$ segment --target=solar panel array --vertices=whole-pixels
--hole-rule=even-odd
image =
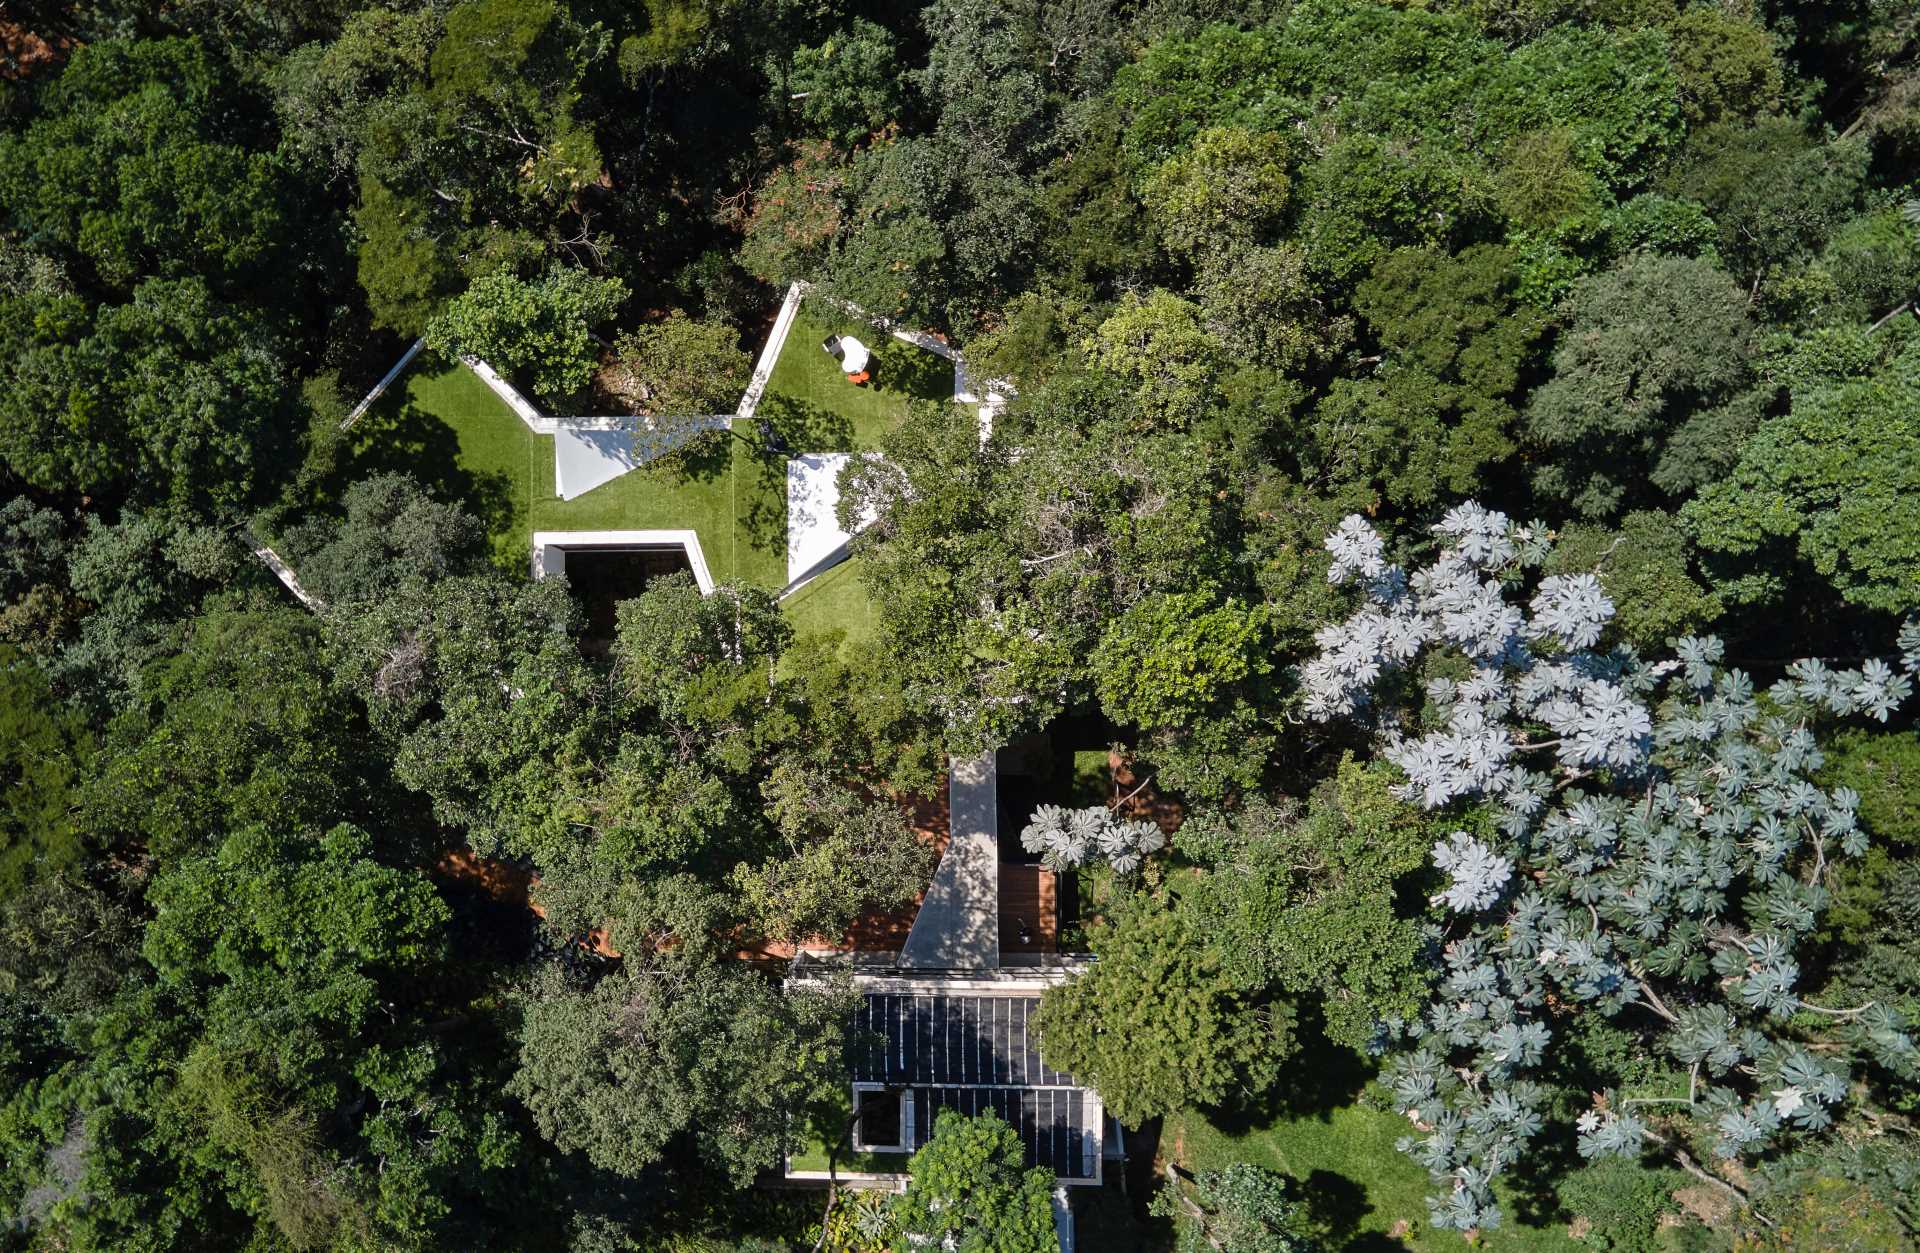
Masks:
[[[1044,1065],[1030,1027],[1040,1004],[1038,996],[968,996],[868,993],[856,1012],[852,1071],[857,1082],[884,1084],[911,1091],[915,1149],[929,1139],[938,1110],[952,1108],[969,1115],[991,1110],[1016,1128],[1026,1146],[1028,1163],[1046,1166],[1061,1178],[1093,1178],[1100,1149],[1098,1102],[1075,1084],[1071,1076]]]

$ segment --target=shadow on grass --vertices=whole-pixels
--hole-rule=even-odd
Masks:
[[[1282,1068],[1278,1080],[1264,1092],[1218,1110],[1209,1119],[1221,1130],[1236,1137],[1283,1120],[1311,1119],[1329,1123],[1333,1111],[1353,1105],[1376,1070],[1359,1052],[1325,1040],[1319,1011],[1309,1004],[1301,1006],[1295,1034],[1301,1045]]]
[[[878,364],[871,384],[883,391],[902,395],[909,398],[950,401],[953,395],[954,363],[934,353],[889,337],[887,343],[875,352]]]
[[[441,501],[458,501],[485,525],[490,535],[500,533],[515,525],[514,481],[504,472],[476,472],[459,465],[460,446],[453,428],[409,399],[377,406],[353,429],[354,443],[325,489],[327,499],[337,500],[351,484],[384,473],[406,473]]]
[[[762,445],[760,452],[762,458],[784,460],[789,455],[806,452],[845,451],[852,449],[856,433],[854,423],[846,416],[809,401],[785,394],[768,394],[763,398],[755,416],[768,425],[776,439],[775,447],[784,442],[787,452],[774,452]]]

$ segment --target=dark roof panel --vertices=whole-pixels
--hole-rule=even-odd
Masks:
[[[853,1080],[907,1089],[913,1105],[914,1149],[927,1142],[940,1109],[954,1109],[970,1116],[990,1109],[1018,1130],[1030,1163],[1048,1167],[1060,1178],[1095,1179],[1102,1130],[1097,1103],[1067,1075],[1043,1065],[1031,1026],[1040,1002],[1037,996],[902,994],[866,993],[853,1018],[857,1036],[852,1052]]]
[[[907,1084],[1072,1086],[1072,1078],[1044,1066],[1030,1028],[1039,1004],[1038,997],[869,994],[864,996],[853,1020],[857,1036],[852,1056],[856,1081]]]

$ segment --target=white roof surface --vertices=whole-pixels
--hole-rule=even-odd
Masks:
[[[627,472],[637,465],[633,432],[626,430],[588,430],[562,426],[555,431],[554,442],[556,492],[561,499],[570,500]]]
[[[788,560],[787,567],[789,584],[815,572],[835,558],[850,540],[849,533],[841,530],[835,516],[839,499],[838,476],[852,454],[842,453],[814,453],[797,456],[787,462]],[[874,520],[871,512],[859,521],[862,528]]]

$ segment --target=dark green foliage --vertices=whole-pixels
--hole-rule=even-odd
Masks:
[[[1216,1105],[1237,1094],[1262,1091],[1293,1046],[1291,1009],[1284,1003],[1257,1004],[1204,934],[1183,916],[1138,900],[1126,905],[1091,941],[1099,961],[1085,973],[1044,993],[1037,1023],[1044,1060],[1098,1091],[1110,1115],[1132,1127],[1192,1105]]]
[[[858,17],[822,44],[795,49],[785,76],[772,75],[777,91],[782,92],[807,132],[846,145],[857,144],[899,116],[904,103],[905,81],[896,40],[887,29]]]
[[[1616,529],[1580,523],[1567,527],[1561,534],[1547,569],[1551,573],[1595,572],[1616,608],[1614,623],[1623,638],[1638,648],[1654,650],[1673,638],[1702,632],[1722,611],[1721,599],[1702,583],[1695,570],[1696,556],[1684,526],[1673,516],[1652,510],[1626,514]]]
[[[0,906],[4,906],[32,879],[60,876],[75,867],[82,857],[82,830],[75,821],[76,796],[88,766],[94,744],[83,720],[54,701],[43,673],[9,644],[0,644]]]
[[[249,102],[228,79],[221,63],[194,40],[168,40],[91,44],[76,52],[43,102],[43,116],[18,136],[0,135],[0,209],[19,228],[84,263],[104,289],[126,293],[144,276],[198,276],[216,285],[232,284],[269,260],[286,234],[279,170],[269,154],[248,149],[264,139],[248,122]]]
[[[1913,382],[1920,371],[1920,347],[1911,346],[1874,375],[1796,392],[1790,413],[1770,421],[1742,448],[1729,476],[1706,487],[1682,514],[1704,549],[1727,555],[1726,595],[1739,602],[1765,601],[1777,597],[1796,566],[1809,568],[1849,603],[1898,614],[1920,607],[1920,557],[1913,540],[1920,532],[1920,405]]]
[[[1550,361],[1550,377],[1533,394],[1527,408],[1527,432],[1552,458],[1536,474],[1537,489],[1593,520],[1613,517],[1625,506],[1658,498],[1642,486],[1650,482],[1660,493],[1680,497],[1722,475],[1762,417],[1757,397],[1746,394],[1753,334],[1745,296],[1726,274],[1706,261],[1636,254],[1616,270],[1580,282],[1560,310],[1564,325]]]
[[[931,1138],[909,1161],[909,1185],[894,1205],[894,1249],[904,1253],[925,1245],[943,1246],[964,1253],[1045,1253],[1057,1247],[1049,1195],[1051,1180],[1043,1168],[1022,1169],[1023,1149],[1018,1132],[990,1113],[970,1119],[954,1110],[941,1110]]]
[[[343,496],[344,522],[316,520],[295,529],[287,536],[284,555],[297,567],[303,586],[327,603],[372,600],[396,590],[401,584],[423,579],[433,582],[450,575],[476,572],[482,563],[484,534],[479,524],[456,505],[440,503],[404,474],[387,474],[355,483]]]
[[[553,967],[543,972],[523,994],[519,1068],[510,1090],[526,1103],[541,1133],[564,1151],[584,1153],[597,1167],[636,1178],[678,1144],[691,1147],[709,1168],[726,1172],[738,1187],[777,1162],[794,1133],[790,1118],[835,1095],[845,1079],[835,1041],[852,1006],[845,987],[783,991],[759,973],[737,963],[706,967],[675,959],[648,969],[636,957],[588,987],[569,980]]]
[[[931,871],[925,829],[948,762],[1051,730],[1101,759],[1116,748],[1173,845],[1126,881],[1086,871],[1073,894],[1102,960],[1049,998],[1049,1039],[1130,1118],[1199,1101],[1262,1117],[1301,1094],[1270,1083],[1298,1002],[1310,1025],[1297,1065],[1309,1089],[1336,1049],[1388,1040],[1474,946],[1525,942],[1439,919],[1431,849],[1469,836],[1515,858],[1514,890],[1560,891],[1480,804],[1419,816],[1392,790],[1435,709],[1409,710],[1392,754],[1363,728],[1303,723],[1303,663],[1349,604],[1321,541],[1351,512],[1380,528],[1383,561],[1418,567],[1446,510],[1472,496],[1517,518],[1569,519],[1544,575],[1598,575],[1554,596],[1614,604],[1595,647],[1661,655],[1669,639],[1712,627],[1763,687],[1783,656],[1880,654],[1918,597],[1912,301],[1920,297],[1920,48],[1904,7],[1557,1],[1034,4],[947,0],[846,8],[717,0],[15,1],[0,25],[0,1115],[0,1244],[83,1249],[809,1248],[821,1204],[748,1186],[798,1131],[843,1107],[844,1000],[783,990],[730,955],[768,941],[836,940],[861,915],[908,909]],[[1458,1126],[1412,1127],[1436,1159],[1584,1108],[1645,1127],[1748,1196],[1645,1162],[1583,1167],[1552,1135],[1501,1163],[1526,1220],[1607,1247],[1895,1247],[1917,1230],[1913,1076],[1895,1037],[1920,1008],[1911,727],[1831,740],[1819,785],[1856,791],[1870,850],[1730,892],[1725,918],[1810,917],[1795,993],[1840,1015],[1784,1007],[1756,1031],[1847,1087],[1832,1130],[1797,1129],[1737,1173],[1716,1164],[1714,1138],[1755,1135],[1784,1076],[1699,1075],[1750,1106],[1681,1115],[1692,1078],[1644,1002],[1604,1015],[1564,982],[1538,1007],[1454,993],[1434,1084],[1491,1073],[1474,1013],[1536,1015],[1550,1042],[1517,1107],[1455,1100]],[[556,412],[716,413],[732,408],[784,285],[798,278],[965,350],[969,375],[1017,385],[990,425],[944,400],[909,412],[847,476],[842,523],[875,511],[835,594],[867,601],[849,639],[758,589],[653,581],[591,639],[564,577],[530,582],[525,551],[473,521],[548,513],[545,441],[506,501],[444,495],[474,479],[472,429],[341,423],[414,335],[486,357]],[[960,1247],[1052,1247],[1043,1177],[1023,1177],[1007,1129],[974,1124],[921,1155],[906,1203],[835,1208],[827,1248],[951,1233]],[[1301,1248],[1362,1237],[1304,1222],[1326,1196],[1242,1164],[1158,1189],[1183,1250]],[[1604,893],[1586,916],[1681,1013],[1763,984],[1714,933],[1650,946]],[[1485,667],[1451,657],[1392,679],[1376,709]],[[1491,1196],[1466,1174],[1445,1182],[1435,1221],[1480,1222]],[[246,551],[260,537],[325,605],[300,608]],[[1596,768],[1577,784],[1673,815],[1661,791]],[[698,446],[659,470],[724,499]],[[1677,1189],[1717,1227],[1655,1225]],[[433,489],[346,471],[404,459]],[[1528,954],[1495,972],[1533,987]],[[777,549],[780,510],[753,521]]]
[[[131,691],[129,708],[112,723],[88,791],[86,813],[90,827],[103,839],[141,845],[169,857],[198,849],[228,826],[271,822],[295,829],[319,825],[349,811],[362,744],[355,713],[333,688],[317,657],[318,630],[304,611],[273,604],[223,606],[193,621],[179,652],[146,663]]]
[[[1390,794],[1385,773],[1364,768],[1349,758],[1312,796],[1305,810],[1258,800],[1237,811],[1210,809],[1195,813],[1176,835],[1176,849],[1203,869],[1180,893],[1179,907],[1191,915],[1195,932],[1213,937],[1228,968],[1244,986],[1278,985],[1292,995],[1319,998],[1329,1040],[1359,1049],[1371,1043],[1377,1022],[1416,1013],[1430,981],[1418,911],[1404,908],[1402,889],[1418,877],[1436,832],[1416,811]]]
[[[1666,182],[1671,191],[1702,202],[1720,228],[1719,251],[1737,276],[1747,281],[1773,267],[1815,253],[1855,208],[1866,171],[1867,149],[1859,142],[1820,143],[1788,119],[1769,119],[1747,126],[1720,124],[1695,135],[1685,159]]]
[[[1513,451],[1514,403],[1547,325],[1542,312],[1518,301],[1514,254],[1503,248],[1477,245],[1454,257],[1436,251],[1405,249],[1385,256],[1356,291],[1355,306],[1379,340],[1383,361],[1373,377],[1338,380],[1318,407],[1310,468],[1351,507],[1373,508],[1384,499],[1406,507],[1470,493],[1492,465]]]
[[[1920,737],[1901,731],[1878,733],[1851,729],[1834,737],[1827,747],[1827,762],[1821,779],[1829,786],[1848,786],[1860,794],[1860,821],[1878,839],[1905,850],[1920,844]]]
[[[133,499],[193,508],[239,505],[290,456],[284,420],[289,398],[274,328],[257,311],[219,301],[200,278],[148,279],[134,290],[129,303],[88,307],[75,296],[0,298],[0,456],[20,478],[42,489],[71,492],[121,491]]]
[[[1674,1169],[1650,1169],[1637,1163],[1610,1158],[1569,1172],[1555,1187],[1559,1203],[1580,1225],[1582,1244],[1617,1253],[1654,1253],[1667,1247],[1658,1235],[1661,1216],[1678,1208],[1671,1194],[1688,1183],[1685,1175]]]

